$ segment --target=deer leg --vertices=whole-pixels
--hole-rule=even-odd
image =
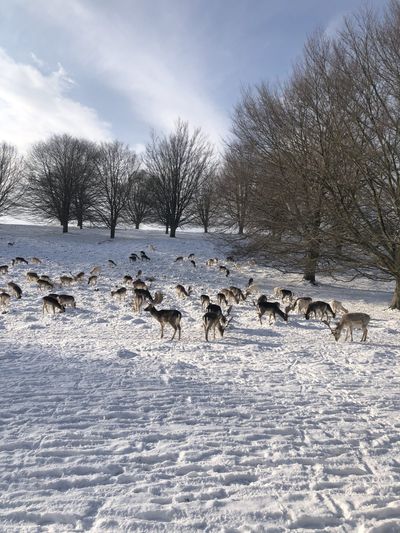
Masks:
[[[350,332],[350,336],[352,343],[353,341],[353,333],[351,325],[349,328]]]
[[[181,340],[181,328],[180,324],[177,326],[178,330],[178,340]]]
[[[163,337],[164,331],[164,327],[162,323],[161,325],[161,340]]]
[[[174,333],[171,339],[172,340],[174,340],[176,334],[177,328],[176,326],[173,326],[174,330]]]

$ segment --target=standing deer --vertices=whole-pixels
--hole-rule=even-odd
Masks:
[[[320,301],[314,301],[308,304],[307,310],[305,314],[305,319],[306,317],[307,321],[312,313],[316,319],[319,314],[321,321],[324,317],[324,315],[326,320],[329,320],[329,314],[333,318],[335,318],[335,314],[328,302]]]
[[[346,330],[346,334],[345,341],[347,341],[350,332],[350,338],[353,342],[353,329],[361,329],[363,333],[361,338],[361,342],[366,341],[368,332],[368,328],[367,327],[369,323],[371,318],[369,314],[356,312],[354,313],[347,313],[343,315],[339,323],[337,324],[335,329],[332,329],[328,321],[323,321],[330,329],[336,341],[338,341],[340,337],[343,330]]]
[[[329,302],[332,309],[335,313],[336,314],[342,313],[344,314],[348,313],[348,310],[343,306],[342,302],[336,300],[332,300]]]
[[[51,312],[55,315],[56,309],[61,313],[65,313],[65,307],[61,304],[59,303],[57,299],[51,296],[45,296],[42,298],[43,304],[43,315],[46,311],[47,313]]]
[[[202,309],[204,310],[210,303],[211,301],[209,296],[204,294],[203,293],[200,297]]]
[[[73,283],[74,279],[73,277],[67,275],[63,275],[61,276],[60,277],[60,282],[61,286],[65,286],[63,285],[69,286]]]
[[[39,275],[35,272],[27,272],[26,277],[28,282],[31,283],[37,283],[38,279],[39,279]]]
[[[13,282],[9,282],[7,285],[10,290],[11,294],[15,296],[17,299],[21,299],[22,293],[22,289],[17,284]]]
[[[189,286],[187,290],[185,289],[183,285],[178,284],[175,289],[178,297],[182,298],[186,298],[190,296],[192,292],[192,288]]]
[[[225,330],[228,326],[230,321],[224,315],[216,313],[211,311],[207,311],[203,317],[203,323],[205,335],[205,339],[208,343],[209,339],[208,336],[211,329],[213,332],[213,338],[216,339],[216,328],[219,332],[222,339]]]
[[[127,293],[127,289],[124,287],[120,287],[113,291],[111,291],[111,296],[113,299],[117,299],[120,301],[121,301],[126,298]]]
[[[74,296],[65,294],[49,294],[48,296],[53,298],[57,300],[59,303],[65,307],[71,307],[76,308],[76,302]]]
[[[45,279],[41,277],[37,280],[37,284],[39,288],[39,290],[43,291],[44,290],[52,290],[54,287],[53,283],[52,283],[46,279]]]
[[[152,317],[156,319],[159,323],[161,327],[161,338],[163,338],[165,324],[169,324],[174,329],[174,333],[171,340],[175,338],[176,333],[178,330],[178,340],[182,339],[181,338],[181,326],[180,324],[182,316],[181,312],[177,310],[171,309],[157,310],[151,303],[143,310],[150,313]]]
[[[88,279],[88,284],[89,286],[93,286],[97,285],[98,277],[97,275],[90,275]]]
[[[266,313],[269,317],[269,322],[270,326],[272,323],[271,319],[273,318],[275,323],[276,319],[276,315],[280,316],[284,321],[288,321],[288,314],[281,311],[280,306],[278,302],[268,302],[262,300],[257,303],[257,311],[261,325],[262,323],[262,316]]]
[[[0,306],[3,310],[3,314],[5,312],[9,305],[11,300],[11,296],[7,293],[5,291],[1,291],[3,292],[0,292]]]
[[[0,274],[7,274],[9,269],[8,265],[1,265],[0,268]]]

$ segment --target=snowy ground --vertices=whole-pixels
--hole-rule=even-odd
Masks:
[[[122,232],[113,243],[102,230],[74,230],[62,236],[58,227],[0,226],[1,265],[18,256],[42,258],[43,265],[16,265],[0,281],[4,287],[10,279],[23,286],[23,299],[13,300],[9,312],[0,316],[0,530],[8,532],[67,531],[200,531],[239,532],[322,531],[400,532],[400,408],[399,344],[400,314],[386,310],[392,288],[363,281],[351,287],[327,280],[317,289],[302,285],[301,279],[243,263],[231,268],[231,277],[226,279],[217,269],[205,267],[205,260],[219,254],[201,233],[181,234],[173,241],[159,232]],[[298,295],[341,300],[352,310],[367,312],[373,317],[367,344],[335,342],[326,325],[294,315],[286,322],[260,326],[251,300],[234,307],[233,320],[223,339],[206,343],[203,337],[199,296],[204,292],[214,296],[220,288],[231,285],[244,286],[251,275],[262,293],[270,294],[276,285],[294,289]],[[182,310],[182,341],[159,340],[159,325],[147,313],[135,314],[129,304],[112,301],[109,293],[127,273],[134,275],[138,268],[157,279],[150,289],[164,291],[163,307]],[[97,291],[85,284],[62,291],[75,294],[78,308],[61,315],[42,317],[40,292],[25,280],[26,271],[34,270],[56,279],[62,274],[88,270],[95,265],[103,266]],[[174,289],[177,283],[194,286],[194,295],[186,301],[177,300]],[[133,265],[128,262],[129,253],[145,250],[152,261]],[[196,253],[197,269],[188,262],[174,264],[175,256]],[[118,267],[108,267],[107,259],[113,259]]]

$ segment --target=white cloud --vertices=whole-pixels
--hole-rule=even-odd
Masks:
[[[85,67],[96,73],[100,82],[114,89],[129,102],[133,118],[137,117],[151,128],[167,131],[173,128],[178,118],[189,121],[191,126],[200,127],[215,142],[220,144],[221,138],[227,132],[229,119],[214,103],[210,97],[204,83],[205,72],[199,62],[198,51],[191,42],[190,27],[182,30],[184,16],[179,12],[169,14],[170,4],[157,4],[155,17],[150,25],[138,3],[130,11],[123,7],[120,11],[114,9],[114,4],[107,5],[73,0],[67,3],[54,0],[50,2],[42,0],[40,14],[50,20],[53,28],[55,24],[68,35],[75,57],[79,59]],[[187,34],[184,48],[173,38],[180,32]]]
[[[36,56],[32,56],[36,66],[15,62],[4,50],[0,48],[0,111],[1,139],[16,145],[25,151],[32,142],[43,139],[53,133],[66,133],[89,138],[93,140],[105,140],[111,138],[110,125],[100,119],[95,110],[85,106],[67,96],[67,93],[74,81],[68,76],[63,67],[59,64],[56,71],[45,74],[37,67],[40,63]]]

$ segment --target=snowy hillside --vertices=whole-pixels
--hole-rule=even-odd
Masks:
[[[3,288],[12,280],[23,288],[22,300],[13,299],[7,314],[0,314],[0,530],[8,532],[69,531],[261,532],[265,531],[400,532],[400,313],[387,310],[391,287],[362,280],[351,286],[326,280],[318,288],[305,285],[297,278],[246,263],[230,266],[230,278],[204,262],[210,257],[221,256],[210,239],[198,233],[182,233],[174,240],[157,231],[121,232],[113,243],[102,230],[75,230],[63,236],[58,227],[0,226],[1,264],[10,264],[13,257],[41,257],[43,264],[15,265],[0,279]],[[215,298],[219,289],[233,285],[244,288],[252,276],[258,289],[253,298],[263,293],[271,296],[275,285],[292,289],[299,296],[341,300],[350,310],[366,312],[372,316],[367,343],[359,343],[361,332],[355,332],[355,342],[335,341],[326,325],[291,312],[288,323],[278,320],[275,325],[260,325],[251,298],[233,307],[231,323],[223,339],[204,341],[200,295],[206,293]],[[173,331],[167,327],[165,340],[160,340],[160,325],[147,313],[136,314],[131,307],[131,297],[121,303],[110,298],[110,290],[121,286],[124,274],[135,276],[138,269],[154,279],[150,291],[161,290],[165,296],[160,308],[176,308],[182,312],[182,341],[169,341]],[[88,271],[97,264],[102,267],[97,288],[85,283],[61,290],[76,297],[77,309],[68,308],[64,314],[42,315],[40,290],[25,279],[28,270],[47,275],[57,282],[60,275]],[[191,297],[181,301],[174,292],[177,282],[195,289]],[[128,262],[129,254],[145,250],[151,261]],[[187,260],[175,263],[174,258],[195,253],[196,268]]]

